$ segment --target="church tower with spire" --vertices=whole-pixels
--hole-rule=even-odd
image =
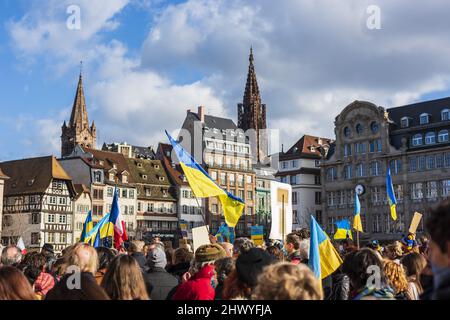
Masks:
[[[80,71],[79,79],[70,119],[67,125],[65,120],[62,127],[61,144],[61,157],[66,157],[71,154],[77,144],[83,147],[92,148],[96,148],[96,128],[94,122],[89,126],[88,116],[86,106],[83,87],[82,74]]]
[[[268,142],[266,128],[267,130],[266,121],[266,105],[261,103],[261,98],[257,81],[256,74],[253,62],[254,60],[252,47],[250,48],[249,63],[247,79],[245,90],[243,98],[243,103],[239,103],[237,107],[238,115],[238,127],[244,130],[250,138],[255,159],[257,163],[264,163],[267,161],[268,151]],[[248,131],[253,128],[253,133]]]

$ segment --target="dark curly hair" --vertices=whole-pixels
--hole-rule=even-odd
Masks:
[[[450,228],[450,200],[445,200],[436,207],[431,210],[428,218],[426,222],[426,228],[432,239],[434,243],[438,245],[442,252],[447,253],[447,243],[450,242],[450,232],[448,231]]]
[[[105,247],[97,247],[96,250],[98,255],[99,265],[98,269],[104,269],[108,267],[111,262],[115,257],[116,256],[113,251],[109,248]]]
[[[223,283],[228,275],[229,275],[234,268],[235,264],[233,259],[229,257],[225,257],[227,258],[222,258],[215,261],[215,266],[217,274],[217,278],[219,283]]]

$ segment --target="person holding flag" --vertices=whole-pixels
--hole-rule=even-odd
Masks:
[[[244,201],[225,190],[215,183],[214,181],[208,174],[195,160],[190,154],[185,151],[180,144],[173,139],[167,131],[165,131],[168,138],[173,147],[173,149],[176,153],[183,171],[194,194],[198,198],[218,197],[223,209],[225,221],[228,227],[234,228],[238,222],[244,208]]]
[[[386,188],[388,200],[389,203],[391,216],[394,221],[397,220],[396,206],[397,202],[395,195],[391,174],[390,166],[388,162],[387,170],[386,183]]]
[[[358,194],[355,190],[355,194],[354,213],[353,227],[357,232],[357,246],[359,249],[359,232],[363,232],[361,217],[361,205]]]

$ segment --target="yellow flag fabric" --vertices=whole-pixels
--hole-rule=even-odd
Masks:
[[[188,182],[196,198],[218,197],[223,210],[225,221],[229,227],[235,227],[241,217],[244,207],[244,202],[237,197],[221,188],[195,160],[192,156],[183,149],[166,131],[166,133],[180,162],[180,164]]]

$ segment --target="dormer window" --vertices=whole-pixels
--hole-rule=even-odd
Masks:
[[[405,128],[409,127],[409,118],[407,117],[402,117],[401,120],[401,128]]]
[[[159,179],[159,181],[164,181],[164,177],[162,176],[160,176]]]
[[[137,167],[140,168],[142,168],[142,163],[138,162],[140,163],[137,163]]]
[[[109,173],[109,179],[110,181],[114,181],[114,173]]]
[[[142,179],[147,180],[147,175],[142,175]]]
[[[158,164],[155,164],[154,167],[156,170],[160,170],[158,169],[160,168]]]
[[[449,109],[445,109],[441,111],[441,119],[442,121],[446,121],[450,120],[450,111]]]
[[[425,113],[424,113],[420,115],[420,123],[421,125],[428,124],[429,122],[429,114]]]
[[[126,175],[122,175],[122,183],[127,183],[128,181],[128,176]]]
[[[168,193],[167,195],[167,190],[165,189],[162,190],[163,197],[167,197]]]
[[[104,161],[103,160],[99,160],[99,165],[102,166],[104,165]]]
[[[363,130],[363,126],[362,125],[358,123],[356,126],[356,131],[358,135],[362,134]]]
[[[114,168],[112,169],[117,169],[117,166],[114,162],[112,166]]]
[[[30,186],[32,186],[34,182],[34,179],[31,179],[27,181],[27,185]]]

